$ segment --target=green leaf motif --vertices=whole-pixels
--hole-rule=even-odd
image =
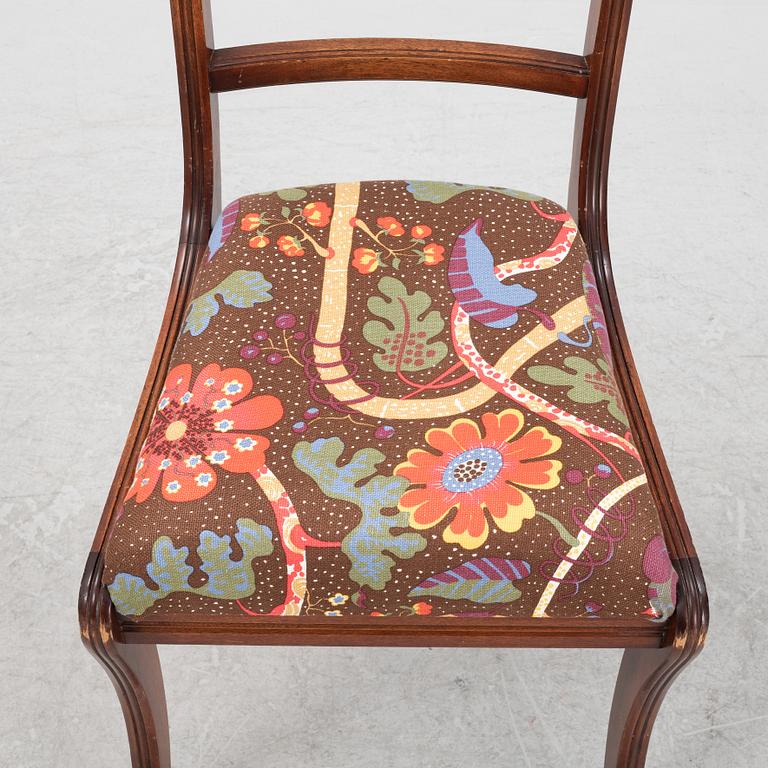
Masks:
[[[659,583],[651,582],[648,586],[649,600],[650,605],[656,613],[655,622],[663,622],[674,613],[676,598],[672,578],[665,582]]]
[[[264,277],[260,271],[236,270],[212,289],[196,298],[192,301],[185,322],[184,331],[193,336],[198,336],[207,328],[211,319],[220,311],[219,296],[224,304],[238,308],[249,308],[259,303],[270,301],[273,297],[269,292],[272,286]]]
[[[523,560],[513,560],[491,557],[470,560],[454,568],[432,576],[423,581],[408,593],[408,597],[434,596],[452,600],[468,600],[479,604],[508,603],[519,599],[522,593],[513,583],[530,575],[530,564]]]
[[[383,509],[396,509],[400,497],[408,485],[407,479],[376,474],[376,466],[386,458],[380,451],[370,448],[357,450],[347,464],[337,464],[346,446],[338,437],[318,439],[312,442],[302,441],[296,444],[293,453],[293,461],[297,468],[309,476],[326,496],[353,504],[361,510],[361,517],[356,527],[352,529],[342,541],[342,550],[351,561],[350,578],[359,585],[381,591],[391,578],[396,559],[409,559],[426,547],[426,540],[419,534],[410,532],[397,534],[392,529],[408,527],[408,513],[382,514]]]
[[[113,582],[108,587],[112,601],[118,613],[128,616],[133,615],[141,615],[157,600],[156,593],[149,589],[142,578],[125,573],[118,573]]]
[[[597,366],[588,360],[573,356],[564,359],[565,370],[549,365],[532,366],[527,369],[527,373],[530,378],[541,383],[559,386],[568,386],[567,397],[573,402],[590,404],[606,402],[609,413],[618,421],[628,427],[628,419],[622,407],[618,390],[608,363],[603,358],[597,359]]]
[[[238,561],[231,560],[232,549],[229,535],[220,536],[210,531],[203,531],[200,536],[200,545],[197,552],[202,561],[201,568],[208,576],[208,582],[204,585],[207,594],[225,599],[236,599],[246,594],[250,595],[255,590],[253,571],[250,564],[255,557],[271,554],[273,550],[270,530],[264,526],[256,525],[251,519],[240,519],[235,537],[243,553],[243,559]]]
[[[306,190],[299,188],[289,188],[285,189],[277,190],[275,194],[281,199],[285,201],[297,201],[303,199],[307,194]]]
[[[155,541],[152,552],[152,560],[147,567],[147,572],[151,579],[159,586],[160,590],[167,594],[173,591],[183,590],[193,569],[186,561],[190,550],[186,547],[174,548],[171,538],[163,536]]]
[[[117,611],[123,615],[133,616],[142,614],[157,601],[174,592],[188,592],[207,597],[232,600],[248,597],[255,591],[255,578],[251,564],[256,557],[269,555],[273,552],[272,533],[270,529],[248,518],[241,518],[236,521],[237,530],[235,537],[243,553],[241,560],[232,560],[231,536],[218,534],[205,530],[200,533],[197,553],[202,562],[201,569],[208,577],[206,582],[198,587],[192,587],[188,580],[194,569],[187,562],[190,550],[186,547],[175,548],[172,541],[168,536],[159,537],[153,545],[151,562],[146,567],[147,574],[159,587],[155,590],[151,589],[141,577],[126,573],[118,573],[108,589]]]
[[[430,368],[441,362],[448,353],[448,346],[442,341],[430,341],[444,330],[445,322],[438,310],[428,311],[431,306],[431,297],[420,289],[409,295],[406,287],[399,279],[386,276],[379,281],[378,290],[383,296],[371,296],[366,303],[370,312],[386,321],[370,320],[363,325],[363,335],[368,342],[382,350],[374,354],[374,362],[382,371],[416,371]]]
[[[505,188],[430,181],[409,181],[407,185],[407,191],[411,193],[416,201],[423,202],[431,202],[437,204],[441,204],[464,192],[472,190],[492,191],[512,198],[530,201],[542,200],[541,196]]]

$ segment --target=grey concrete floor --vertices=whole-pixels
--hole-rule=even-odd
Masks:
[[[179,131],[168,11],[165,2],[106,3],[87,0],[64,4],[1,1],[3,43],[0,47],[0,239],[0,409],[4,437],[0,457],[0,560],[5,587],[0,596],[0,766],[129,766],[127,745],[118,704],[106,677],[80,645],[74,608],[80,574],[151,354],[174,258],[181,194]],[[767,96],[763,2],[639,1],[635,5],[612,162],[611,217],[614,260],[628,328],[654,416],[708,577],[713,619],[708,647],[667,696],[652,739],[648,766],[753,767],[768,765],[768,598],[762,545],[768,534],[765,500],[768,260],[765,232]],[[599,766],[618,651],[250,649],[176,647],[163,649],[176,766],[434,767]],[[229,95],[222,102],[226,197],[263,189],[348,178],[431,178],[513,186],[564,200],[573,104],[552,97],[465,86],[381,83],[302,86]],[[344,34],[461,37],[579,50],[584,1],[407,3],[293,2],[288,5],[229,1],[220,4],[219,43]]]

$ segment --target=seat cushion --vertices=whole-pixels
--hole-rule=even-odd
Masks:
[[[613,358],[592,269],[572,217],[554,202],[511,190],[435,182],[375,181],[288,189],[240,198],[223,209],[194,282],[187,314],[133,479],[106,544],[104,578],[118,612],[139,621],[172,615],[203,619],[268,615],[337,616],[639,617],[659,622],[673,612],[676,580],[613,371]]]

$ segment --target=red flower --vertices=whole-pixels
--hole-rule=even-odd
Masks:
[[[432,230],[429,226],[422,224],[412,226],[411,231],[411,237],[418,239],[424,239],[432,234]]]
[[[145,502],[161,478],[162,497],[172,501],[191,501],[204,497],[216,487],[217,475],[214,466],[235,473],[253,472],[264,465],[269,440],[253,431],[270,427],[283,417],[281,400],[271,395],[260,395],[244,400],[252,388],[252,378],[247,371],[237,368],[222,369],[215,363],[205,366],[199,373],[191,389],[192,366],[185,363],[172,368],[167,375],[148,434],[141,451],[133,481],[126,495],[127,500],[135,495],[137,503]]]
[[[444,260],[444,254],[445,250],[444,247],[435,243],[429,243],[423,247],[424,258],[423,263],[429,266],[436,265]]]
[[[416,602],[412,607],[415,614],[420,615],[431,615],[433,608],[429,603],[423,602]]]
[[[252,248],[263,248],[270,244],[270,238],[266,236],[262,235],[257,235],[249,240],[248,245]]]
[[[256,213],[248,213],[241,221],[240,229],[245,232],[257,230],[261,226],[262,222],[261,214]]]
[[[305,249],[302,247],[301,242],[297,237],[290,235],[284,235],[277,239],[277,244],[280,251],[289,257],[301,257],[305,255]]]
[[[333,210],[324,202],[310,202],[302,209],[302,215],[309,224],[316,227],[325,227],[329,222]]]
[[[352,265],[359,273],[364,275],[371,274],[380,266],[380,262],[378,254],[370,248],[356,248],[353,253]]]
[[[403,226],[396,218],[389,216],[385,217],[381,217],[377,219],[377,225],[382,229],[386,231],[389,235],[398,237],[403,235],[406,232]]]
[[[446,429],[434,428],[427,431],[424,439],[438,454],[423,449],[411,449],[406,460],[395,468],[395,475],[406,477],[414,486],[402,495],[398,508],[409,513],[409,523],[415,529],[429,529],[440,523],[455,509],[455,514],[443,534],[445,542],[458,544],[466,549],[476,549],[486,541],[489,533],[486,511],[500,530],[509,533],[519,530],[525,520],[535,516],[534,502],[522,488],[549,489],[558,485],[561,461],[543,458],[560,449],[561,440],[541,426],[533,427],[523,434],[524,416],[518,409],[508,409],[498,414],[487,412],[481,416],[484,436],[475,422],[467,418],[458,418]]]

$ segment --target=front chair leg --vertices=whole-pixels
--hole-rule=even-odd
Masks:
[[[673,646],[656,649],[625,648],[615,688],[609,724],[604,768],[643,768],[653,725],[664,697],[675,677],[692,658],[694,654],[686,654],[683,649]]]
[[[102,588],[88,601],[86,621],[81,623],[83,642],[106,670],[117,692],[126,724],[133,768],[170,768],[170,748],[166,701],[159,658],[156,645],[128,644],[119,641],[114,630],[117,622],[106,590]]]

